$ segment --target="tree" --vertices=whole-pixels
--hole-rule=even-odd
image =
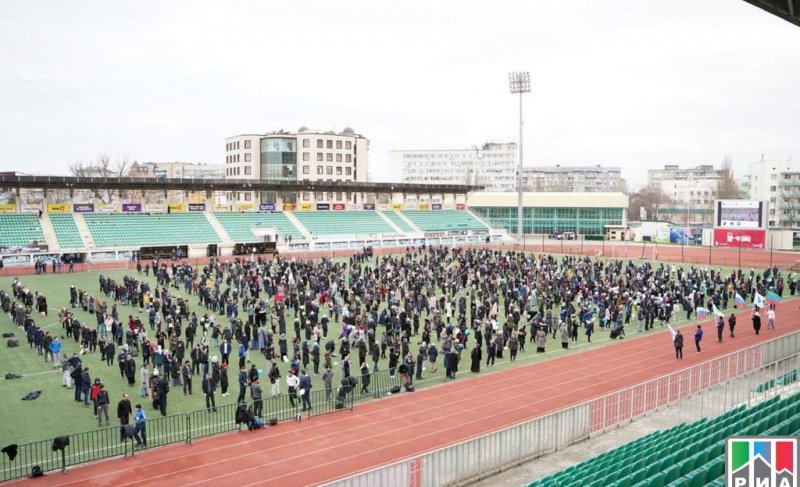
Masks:
[[[734,173],[732,165],[732,161],[729,156],[725,156],[721,166],[721,177],[717,183],[717,199],[737,199],[741,197],[741,192],[738,184],[734,178]]]
[[[114,178],[123,177],[127,172],[129,168],[129,161],[125,158],[112,162],[111,156],[106,153],[100,153],[95,161],[91,161],[87,163],[83,161],[79,161],[70,165],[69,170],[71,174],[77,177],[83,177],[87,178],[91,177]],[[92,191],[95,199],[104,204],[109,204],[119,197],[120,195],[118,190],[108,189],[102,190],[96,189]]]
[[[646,212],[645,219],[652,220],[656,218],[657,210],[660,205],[671,203],[672,199],[668,195],[664,193],[660,186],[646,186],[638,191],[629,195],[629,203],[628,216],[629,220],[638,220],[643,219],[640,215],[643,208]]]

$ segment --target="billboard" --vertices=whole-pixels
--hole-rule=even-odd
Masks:
[[[670,228],[669,239],[671,243],[686,245],[702,245],[703,230],[700,228],[684,228],[674,227]]]
[[[205,211],[205,204],[203,203],[189,203],[188,206],[188,211]]]
[[[75,203],[73,206],[73,211],[76,213],[91,213],[95,211],[94,204],[90,203]]]
[[[752,229],[766,229],[768,221],[768,205],[766,201],[743,200],[716,200],[714,210],[714,228]]]
[[[4,214],[9,213],[16,213],[16,204],[14,203],[2,203],[4,204],[0,204],[0,213]]]
[[[70,205],[63,203],[51,203],[47,205],[47,212],[52,214],[63,213],[70,213]]]
[[[319,211],[326,211],[330,210],[330,204],[328,203],[317,203],[316,206],[316,210]]]
[[[122,207],[122,211],[124,212],[137,213],[142,211],[142,207],[140,203],[123,203]]]
[[[259,206],[259,211],[275,211],[275,204],[273,203],[260,203]]]
[[[722,247],[749,248],[761,249],[765,248],[766,236],[766,230],[756,229],[757,230],[715,228],[713,235],[714,246]]]
[[[344,203],[333,203],[332,208],[334,210],[338,211],[342,211],[346,209]]]
[[[366,210],[375,210],[375,204],[373,203],[364,203],[363,205],[363,209]]]

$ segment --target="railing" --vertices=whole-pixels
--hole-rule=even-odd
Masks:
[[[653,411],[687,401],[700,401],[688,412],[679,414],[678,421],[695,420],[701,417],[720,414],[730,408],[779,393],[781,387],[772,387],[761,393],[753,392],[757,385],[781,377],[791,376],[791,372],[800,368],[800,354],[797,347],[800,331],[705,362],[689,368],[593,399],[552,414],[530,420],[484,435],[350,476],[327,485],[337,487],[356,487],[376,485],[390,485],[419,487],[464,484],[484,478],[516,465],[583,440],[591,435],[633,420]]]
[[[134,438],[123,438],[120,425],[67,435],[70,444],[60,451],[53,451],[53,439],[43,440],[17,445],[17,454],[12,461],[7,454],[0,454],[0,481],[29,476],[34,466],[39,466],[43,472],[58,470],[88,462],[120,456],[133,455],[145,446],[134,446]],[[243,425],[236,423],[237,404],[229,404],[216,407],[216,412],[205,409],[146,420],[146,447],[150,448],[179,443],[191,443],[193,439],[239,430]],[[356,395],[355,391],[344,392],[339,389],[331,391],[331,399],[327,399],[325,391],[311,391],[312,410],[303,411],[299,395],[293,407],[287,394],[263,400],[262,422],[267,423],[272,419],[279,421],[301,418],[304,414],[308,419],[314,416],[341,411],[352,411]]]

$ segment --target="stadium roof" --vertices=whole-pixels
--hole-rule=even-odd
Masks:
[[[449,193],[462,194],[482,190],[484,186],[466,185],[398,183],[351,182],[345,181],[288,181],[208,179],[152,178],[133,178],[127,177],[115,178],[93,177],[51,176],[28,176],[0,174],[0,188],[69,189],[109,190],[218,191],[333,191],[379,193]]]
[[[796,25],[800,27],[800,0],[745,0],[745,1],[770,13]]]

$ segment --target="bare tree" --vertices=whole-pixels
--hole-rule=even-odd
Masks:
[[[128,159],[124,158],[113,161],[110,155],[106,153],[100,153],[94,161],[87,162],[79,161],[69,166],[69,170],[72,175],[81,178],[97,177],[104,178],[117,178],[122,177],[127,174],[130,165]],[[94,198],[103,204],[111,203],[121,196],[118,190],[108,189],[102,190],[96,188],[93,192]]]
[[[741,197],[741,192],[739,186],[734,177],[734,173],[732,165],[732,161],[729,156],[725,156],[721,166],[721,177],[717,184],[717,199],[737,199]]]
[[[660,205],[671,203],[672,199],[668,195],[664,193],[660,186],[646,186],[638,191],[629,195],[629,202],[628,217],[632,220],[639,220],[642,208],[646,211],[646,219],[654,219],[657,213],[657,210]]]

